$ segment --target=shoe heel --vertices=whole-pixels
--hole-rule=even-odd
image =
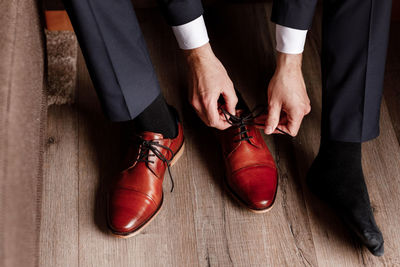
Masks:
[[[183,154],[185,146],[185,142],[184,142],[181,147],[175,155],[170,164],[171,167],[178,161]]]

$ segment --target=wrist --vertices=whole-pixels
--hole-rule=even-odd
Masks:
[[[302,60],[302,54],[289,54],[278,52],[276,61],[277,65],[277,70],[296,71],[300,70],[301,72]]]
[[[214,57],[214,54],[211,47],[209,43],[197,48],[188,50],[183,50],[183,53],[186,59],[189,64],[192,63],[200,62],[204,60],[206,60],[212,57]]]

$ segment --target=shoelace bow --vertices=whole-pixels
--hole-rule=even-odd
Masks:
[[[140,137],[138,143],[140,147],[140,152],[138,158],[135,162],[145,162],[146,164],[150,163],[154,163],[154,160],[150,160],[150,157],[156,156],[159,159],[166,164],[171,182],[171,188],[170,192],[172,192],[174,188],[174,181],[171,173],[170,166],[170,160],[169,160],[162,154],[158,148],[162,148],[166,149],[170,154],[171,152],[171,160],[174,156],[173,152],[169,147],[162,145],[158,142],[153,140],[145,140],[141,138]],[[155,175],[156,175],[153,170],[149,168],[151,172]]]
[[[248,129],[244,126],[251,125],[264,126],[264,124],[254,122],[254,119],[263,114],[267,114],[267,108],[262,105],[258,105],[252,110],[242,114],[238,116],[232,114],[227,111],[221,106],[219,108],[222,112],[227,122],[232,126],[240,128],[239,132],[235,134],[235,136],[239,135],[240,137],[238,140],[234,140],[235,142],[246,141],[250,144],[253,145],[249,140],[254,137],[248,135]],[[275,129],[280,132],[291,137],[291,135],[284,131],[278,128]]]

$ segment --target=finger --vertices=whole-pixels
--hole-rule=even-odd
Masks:
[[[208,126],[210,126],[210,121],[207,114],[207,110],[203,101],[200,99],[195,98],[190,101],[192,106],[196,113],[204,123]]]
[[[234,90],[233,85],[231,88],[227,89],[222,92],[222,95],[225,101],[227,110],[230,113],[234,115],[236,114],[235,110],[238,100],[238,98]]]
[[[289,133],[286,125],[278,124],[278,125],[274,131],[273,134],[279,134],[290,135],[291,137],[291,134]]]
[[[268,108],[268,112],[266,121],[265,126],[265,131],[264,129],[265,134],[272,134],[276,128],[279,122],[280,118],[281,109],[281,105],[280,103],[278,104],[270,104]]]
[[[289,132],[292,136],[296,136],[299,130],[302,120],[305,114],[299,111],[293,111],[288,113],[288,122],[286,128],[287,126],[288,134]]]
[[[200,102],[197,98],[193,98],[189,99],[189,101],[193,109],[197,112],[199,112],[202,108],[202,106]]]
[[[266,120],[267,116],[266,114],[263,114],[259,116],[254,119],[254,121],[256,128],[260,129],[264,129],[265,127]]]
[[[218,108],[217,97],[213,97],[204,105],[205,111],[205,113],[209,122],[208,126],[213,127],[222,130],[223,130],[229,127],[230,125],[221,117],[219,111],[218,113]]]

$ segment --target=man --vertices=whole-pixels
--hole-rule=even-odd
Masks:
[[[129,149],[126,167],[117,177],[108,197],[107,206],[107,223],[111,232],[119,237],[126,238],[137,234],[155,218],[163,203],[162,185],[165,173],[180,157],[184,148],[183,128],[174,109],[166,103],[160,92],[159,85],[152,65],[130,0],[105,1],[79,0],[64,0],[64,4],[70,17],[87,64],[88,69],[105,113],[113,121],[133,121],[137,134],[137,141]],[[172,27],[181,48],[186,50],[185,54],[193,71],[193,80],[202,87],[202,82],[217,82],[211,86],[222,89],[213,95],[212,102],[213,107],[205,106],[199,114],[209,125],[228,130],[221,132],[220,137],[226,158],[227,184],[236,198],[249,209],[257,213],[265,212],[271,208],[276,195],[277,183],[277,171],[272,157],[259,132],[252,123],[252,115],[242,100],[238,101],[232,85],[222,65],[212,53],[202,15],[203,11],[200,0],[160,0],[160,5],[168,22]],[[217,102],[220,92],[223,96],[226,102],[220,106]],[[211,116],[218,116],[217,121]],[[209,57],[202,58],[203,54]]]
[[[339,214],[351,227],[373,254],[383,255],[383,238],[374,220],[361,167],[361,143],[378,136],[379,109],[388,32],[388,20],[390,12],[390,1],[386,0],[380,4],[373,1],[365,3],[361,0],[339,1],[324,1],[323,65],[323,113],[321,147],[307,178],[310,189],[337,210]],[[172,125],[173,116],[165,117],[157,123],[152,123],[156,117],[173,113],[162,99],[149,105],[159,90],[150,89],[138,92],[141,87],[151,87],[155,80],[146,52],[141,63],[148,67],[141,71],[134,63],[125,64],[122,55],[129,56],[133,46],[143,50],[142,36],[136,37],[140,42],[132,42],[129,32],[121,32],[124,25],[119,24],[115,17],[124,18],[136,27],[134,32],[139,33],[136,20],[124,17],[134,15],[132,10],[123,14],[122,9],[130,9],[120,1],[111,8],[104,4],[98,4],[101,8],[91,6],[86,3],[85,9],[93,18],[86,31],[98,31],[96,43],[103,44],[99,51],[106,55],[101,62],[96,62],[96,53],[85,47],[85,30],[77,32],[97,89],[108,113],[119,112],[114,120],[125,120],[134,119],[142,132],[140,145],[132,150],[132,165],[121,174],[110,196],[108,218],[109,226],[115,234],[126,237],[136,234],[154,218],[162,204],[162,180],[165,170],[183,146],[182,125],[175,126],[175,132],[165,125]],[[203,21],[201,4],[196,0],[162,2],[162,7],[186,56],[190,69],[192,83],[191,92],[191,103],[199,115],[206,124],[221,130],[220,138],[225,158],[227,177],[225,182],[230,190],[242,203],[255,212],[264,212],[270,208],[275,198],[276,190],[276,169],[269,151],[255,127],[252,117],[240,95],[236,95],[231,81],[222,65],[211,50]],[[307,30],[311,23],[316,1],[276,0],[274,4],[272,20],[277,23],[277,68],[268,88],[268,115],[265,125],[265,134],[284,132],[296,136],[303,117],[311,110],[301,71],[301,55]],[[76,15],[81,11],[77,2],[69,7],[71,16],[75,12],[76,18],[72,20],[75,26],[82,27],[87,17]],[[111,81],[95,75],[108,71],[113,75],[114,83],[109,86],[112,90],[105,89]],[[222,107],[218,101],[221,95],[225,99]],[[105,33],[110,24],[121,28],[113,28]],[[133,71],[139,71],[135,78],[130,78]],[[160,114],[160,106],[164,106],[164,114]],[[130,89],[135,85],[140,88],[136,90]],[[106,61],[109,68],[102,66]],[[148,70],[147,76],[142,72]]]
[[[374,218],[361,165],[361,143],[377,137],[379,133],[379,114],[383,83],[384,69],[388,39],[391,4],[390,0],[379,1],[347,0],[324,0],[323,4],[322,69],[323,101],[320,150],[307,176],[307,183],[313,193],[329,204],[375,256],[380,256],[384,253],[383,238]],[[310,111],[310,103],[306,92],[301,69],[302,54],[307,32],[311,24],[317,0],[274,0],[272,15],[272,21],[276,23],[277,55],[277,67],[268,89],[268,113],[264,130],[266,134],[279,133],[283,130],[293,136],[297,134],[303,117]],[[192,104],[205,123],[219,129],[224,129],[228,126],[224,117],[219,114],[216,102],[221,93],[225,98],[225,102],[234,107],[237,99],[232,95],[234,91],[229,78],[221,64],[215,58],[209,46],[206,45],[186,53],[192,70]]]

